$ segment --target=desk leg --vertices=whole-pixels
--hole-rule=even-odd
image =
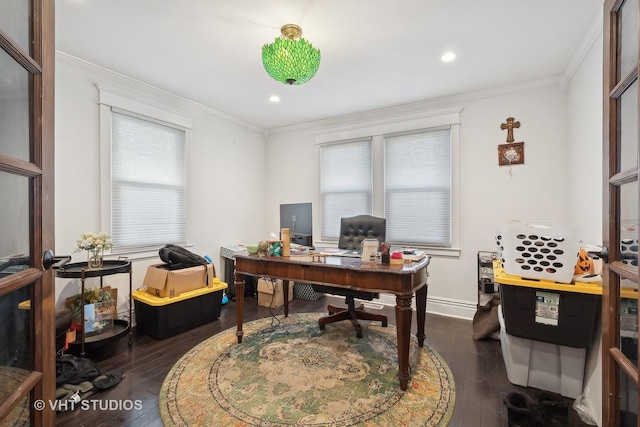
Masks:
[[[132,322],[133,316],[132,318],[133,313],[132,288],[132,265],[133,264],[129,263],[129,320],[128,318],[129,326],[129,330],[128,335],[129,339],[128,344],[130,348],[133,344],[132,339]],[[102,281],[102,277],[101,275],[101,279]]]
[[[411,295],[409,296],[397,296],[395,310],[396,320],[397,336],[398,352],[399,370],[398,375],[401,389],[406,391],[410,379],[409,366],[409,356],[410,340],[412,313],[411,302]]]
[[[284,316],[288,318],[289,310],[289,285],[290,281],[288,280],[283,280],[283,288],[284,308]]]
[[[424,286],[416,291],[416,306],[417,328],[417,337],[419,346],[423,348],[425,337],[425,324],[426,312],[427,290],[428,286],[426,283]]]
[[[243,320],[244,298],[244,285],[244,275],[236,273],[234,275],[235,284],[236,306],[236,312],[237,330],[236,334],[238,343],[242,343],[243,331]]]

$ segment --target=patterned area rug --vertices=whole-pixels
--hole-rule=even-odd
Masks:
[[[15,367],[0,366],[0,401],[3,401],[10,394],[15,391],[28,376],[30,371]],[[0,426],[28,426],[30,418],[29,409],[29,400],[26,396],[14,407],[7,417],[0,422]]]
[[[321,313],[293,314],[278,320],[267,318],[244,324],[243,344],[238,344],[234,328],[213,336],[192,349],[177,362],[166,377],[159,396],[160,413],[164,426],[324,426],[447,426],[451,417],[455,401],[455,388],[451,372],[439,355],[426,344],[422,349],[412,337],[410,360],[412,378],[406,391],[399,389],[397,361],[396,330],[391,324],[386,328],[363,321],[363,339],[358,339],[350,322],[341,322],[329,325],[324,332],[319,330],[317,321]]]

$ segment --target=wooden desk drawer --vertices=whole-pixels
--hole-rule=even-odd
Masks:
[[[290,280],[299,281],[309,282],[324,283],[324,268],[319,266],[311,265],[294,264],[290,264],[288,271],[288,277]]]

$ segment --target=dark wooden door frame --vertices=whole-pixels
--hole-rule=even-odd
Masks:
[[[5,414],[28,396],[30,404],[39,398],[45,402],[44,410],[37,410],[30,405],[31,426],[55,426],[55,411],[48,402],[55,402],[55,347],[54,340],[55,304],[54,277],[52,271],[44,271],[41,260],[44,250],[55,248],[54,231],[54,80],[55,58],[54,27],[54,0],[31,0],[29,9],[30,45],[31,52],[26,52],[8,35],[0,30],[0,47],[31,75],[30,95],[31,155],[30,161],[25,161],[0,154],[0,171],[29,177],[31,206],[30,229],[30,268],[0,280],[0,296],[26,286],[31,286],[31,299],[30,320],[32,327],[30,339],[34,358],[31,373],[27,378],[6,400],[0,403],[0,414]]]
[[[628,279],[638,283],[638,267],[621,263],[620,236],[620,189],[622,185],[638,181],[638,158],[635,167],[620,171],[620,125],[621,121],[620,106],[620,97],[634,83],[638,81],[638,63],[630,70],[619,70],[619,61],[621,37],[620,11],[624,4],[624,0],[606,0],[604,5],[603,40],[603,222],[603,246],[609,250],[609,262],[603,265],[602,332],[602,426],[619,426],[621,421],[620,414],[620,373],[624,372],[638,386],[638,366],[628,359],[621,350],[620,327],[620,279]],[[640,403],[635,412],[640,413]],[[628,4],[639,0],[627,0]],[[640,206],[636,206],[636,211],[640,213]],[[636,128],[640,121],[636,118]],[[635,104],[640,105],[637,98]]]

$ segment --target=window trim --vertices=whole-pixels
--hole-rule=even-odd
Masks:
[[[187,229],[187,242],[191,241],[191,189],[190,164],[191,154],[192,120],[178,113],[145,102],[141,100],[135,100],[123,95],[119,94],[117,89],[109,88],[95,84],[98,89],[99,121],[99,157],[100,171],[99,176],[100,230],[111,233],[111,208],[112,204],[111,195],[112,188],[111,175],[111,161],[112,109],[116,109],[120,113],[146,118],[151,121],[165,124],[169,126],[184,129],[186,146],[185,150]],[[135,250],[131,251],[116,252],[120,255],[127,256],[137,259],[157,256],[157,251],[151,250]],[[191,246],[190,242],[184,246]]]
[[[461,253],[460,244],[460,227],[459,200],[460,194],[459,175],[460,113],[463,107],[453,107],[446,109],[433,111],[422,117],[407,119],[399,118],[392,122],[362,124],[343,128],[316,135],[315,141],[317,162],[320,162],[320,147],[324,145],[368,137],[372,138],[372,147],[374,175],[373,180],[374,187],[373,200],[373,215],[384,216],[384,176],[379,172],[384,170],[384,136],[388,135],[421,130],[428,130],[446,127],[450,127],[451,135],[451,228],[451,246],[446,248],[433,246],[417,245],[415,247],[426,250],[430,255],[449,257],[459,257]],[[319,244],[335,245],[338,241],[320,241]],[[320,201],[320,190],[319,185],[316,189],[316,199]],[[318,174],[321,172],[318,166]]]

